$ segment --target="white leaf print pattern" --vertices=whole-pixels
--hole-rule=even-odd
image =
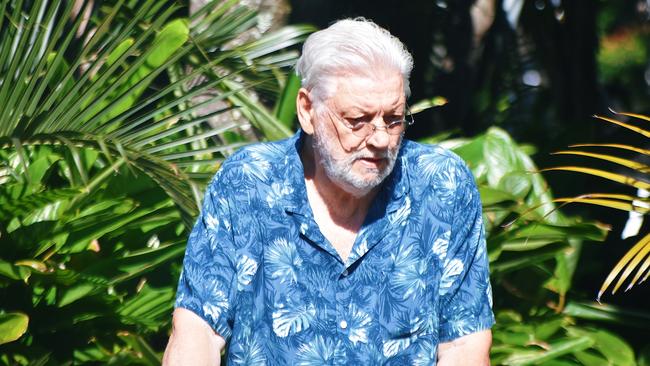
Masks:
[[[349,309],[350,318],[348,329],[349,329],[348,338],[355,346],[359,342],[364,343],[368,343],[368,330],[367,328],[371,321],[371,317],[365,312],[360,309],[354,304],[352,304]]]
[[[263,181],[267,181],[271,166],[270,160],[276,160],[278,152],[274,145],[263,143],[251,146],[248,149],[250,159],[245,163],[242,164],[242,170],[249,178],[253,176]]]
[[[442,236],[437,238],[434,242],[432,249],[433,253],[437,255],[440,260],[444,262],[446,258],[448,246],[451,234],[451,231],[446,231]]]
[[[454,205],[454,196],[457,185],[455,169],[448,169],[450,170],[443,171],[436,175],[436,177],[433,186],[437,196],[439,197],[441,202],[447,205],[452,206]]]
[[[276,306],[279,309],[272,313],[273,323],[273,330],[276,335],[280,337],[286,337],[290,334],[295,334],[309,328],[311,322],[315,316],[316,312],[314,304],[309,304],[297,306],[293,306],[289,304],[280,304]]]
[[[275,207],[279,201],[280,201],[286,196],[292,193],[293,189],[289,185],[285,185],[278,183],[273,183],[266,197],[266,201],[269,207]]]
[[[458,259],[454,259],[446,262],[443,274],[440,285],[440,294],[444,295],[449,292],[451,287],[458,276],[463,270],[464,266],[462,261]]]
[[[389,221],[393,224],[401,221],[404,225],[406,222],[406,218],[410,215],[411,209],[411,201],[408,195],[405,199],[404,204],[395,212],[389,216]]]
[[[419,295],[426,289],[425,276],[427,268],[425,261],[418,261],[415,263],[407,267],[400,268],[395,274],[395,276],[392,282],[394,286],[402,295],[403,300],[407,299],[413,295]]]
[[[207,212],[205,221],[206,223],[207,229],[216,232],[219,226],[219,222],[218,218],[214,216],[210,213],[208,213]]]
[[[417,163],[418,169],[421,173],[425,181],[430,181],[434,180],[434,176],[440,172],[448,169],[450,160],[449,156],[445,155],[443,151],[439,150],[428,154],[422,155],[417,158]]]
[[[391,287],[396,293],[401,294],[402,299],[406,299],[413,295],[419,295],[425,289],[426,285],[425,281],[426,263],[419,258],[419,257],[411,245],[401,249],[398,255],[394,260],[396,270],[394,275],[390,280]]]
[[[203,312],[211,321],[216,322],[220,317],[222,313],[228,309],[229,303],[227,298],[224,292],[220,290],[213,291],[213,293],[209,301],[203,304]]]
[[[247,336],[244,340],[240,351],[233,354],[233,359],[234,364],[238,365],[255,366],[261,366],[267,364],[267,360],[264,348],[255,336]]]
[[[294,244],[288,241],[284,238],[278,238],[270,245],[266,255],[267,262],[266,263],[268,269],[269,269],[271,278],[275,279],[279,278],[281,283],[289,282],[294,284],[297,280],[297,268],[301,266],[302,260],[299,256]]]
[[[239,291],[242,291],[245,287],[249,285],[257,271],[258,267],[258,263],[253,259],[245,255],[243,255],[239,260],[236,265],[237,271],[237,286]]]
[[[413,361],[413,366],[429,366],[435,364],[435,360],[437,355],[437,348],[435,343],[427,339],[420,339],[418,346],[418,350]]]
[[[401,339],[389,340],[384,342],[383,347],[383,355],[388,358],[394,356],[401,351],[407,348],[411,343],[410,338],[399,338]]]
[[[296,356],[296,366],[319,366],[324,365],[337,364],[335,361],[343,356],[344,348],[342,346],[340,341],[335,341],[330,338],[326,338],[318,334],[311,342],[301,345]]]

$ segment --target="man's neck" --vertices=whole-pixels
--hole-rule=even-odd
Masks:
[[[301,159],[303,164],[307,189],[312,208],[326,208],[331,219],[338,225],[355,231],[360,227],[373,200],[377,193],[377,187],[366,194],[361,196],[357,196],[346,191],[328,177],[323,167],[316,163],[316,158],[309,142],[303,146],[301,153]]]

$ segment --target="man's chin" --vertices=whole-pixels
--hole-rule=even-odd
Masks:
[[[340,187],[345,191],[355,197],[359,198],[365,196],[380,185],[386,178],[380,174],[375,174],[373,175],[367,175],[363,177],[357,176],[353,178],[345,179],[345,181],[339,183]]]

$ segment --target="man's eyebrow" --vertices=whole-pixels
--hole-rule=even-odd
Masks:
[[[374,114],[376,112],[369,110],[371,109],[364,106],[355,105],[344,108],[341,115],[345,115],[357,113],[367,114],[372,113]],[[383,110],[384,114],[401,114],[405,110],[406,106],[404,103],[398,103],[387,108],[388,109]]]

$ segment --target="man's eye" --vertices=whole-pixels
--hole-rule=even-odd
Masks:
[[[361,123],[367,123],[369,122],[369,118],[365,116],[361,116],[359,117],[355,117],[350,119],[350,122],[354,125]]]
[[[389,117],[385,119],[387,125],[390,125],[401,122],[402,118],[397,116],[392,116],[394,117]]]

